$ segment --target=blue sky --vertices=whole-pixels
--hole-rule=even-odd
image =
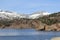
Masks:
[[[32,13],[38,11],[46,11],[51,13],[54,12],[59,12],[60,10],[60,0],[0,0],[0,9],[5,10],[14,11],[20,13]]]

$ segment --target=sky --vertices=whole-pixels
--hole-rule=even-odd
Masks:
[[[13,11],[19,13],[24,13],[28,14],[39,11],[46,11],[51,13],[55,12],[59,12],[60,10],[60,0],[0,0],[0,9],[4,10]]]

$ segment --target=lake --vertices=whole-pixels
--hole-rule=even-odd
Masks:
[[[51,32],[41,31],[37,31],[33,29],[0,29],[0,40],[50,40],[55,37],[60,37],[60,32],[53,32],[49,31]]]

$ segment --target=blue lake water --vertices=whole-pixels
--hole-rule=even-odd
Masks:
[[[56,37],[60,37],[60,32],[49,32],[43,31],[45,32],[41,31],[37,31],[33,29],[20,29],[22,30],[16,29],[0,29],[0,40],[51,40],[51,38]]]

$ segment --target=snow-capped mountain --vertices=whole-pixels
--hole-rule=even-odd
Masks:
[[[40,12],[35,12],[29,16],[29,18],[34,19],[36,19],[45,15],[49,15],[50,13],[43,11],[38,11]]]
[[[27,15],[23,14],[19,14],[15,12],[6,11],[0,10],[0,19],[10,19],[10,20],[23,18],[34,19],[41,17],[45,15],[49,15],[50,13],[42,11],[41,12],[39,11],[40,12],[35,12],[31,14]]]
[[[19,14],[15,12],[6,11],[0,10],[0,18],[5,19],[3,18],[8,19],[12,19],[10,20],[17,18],[24,18],[26,17],[21,14]]]

